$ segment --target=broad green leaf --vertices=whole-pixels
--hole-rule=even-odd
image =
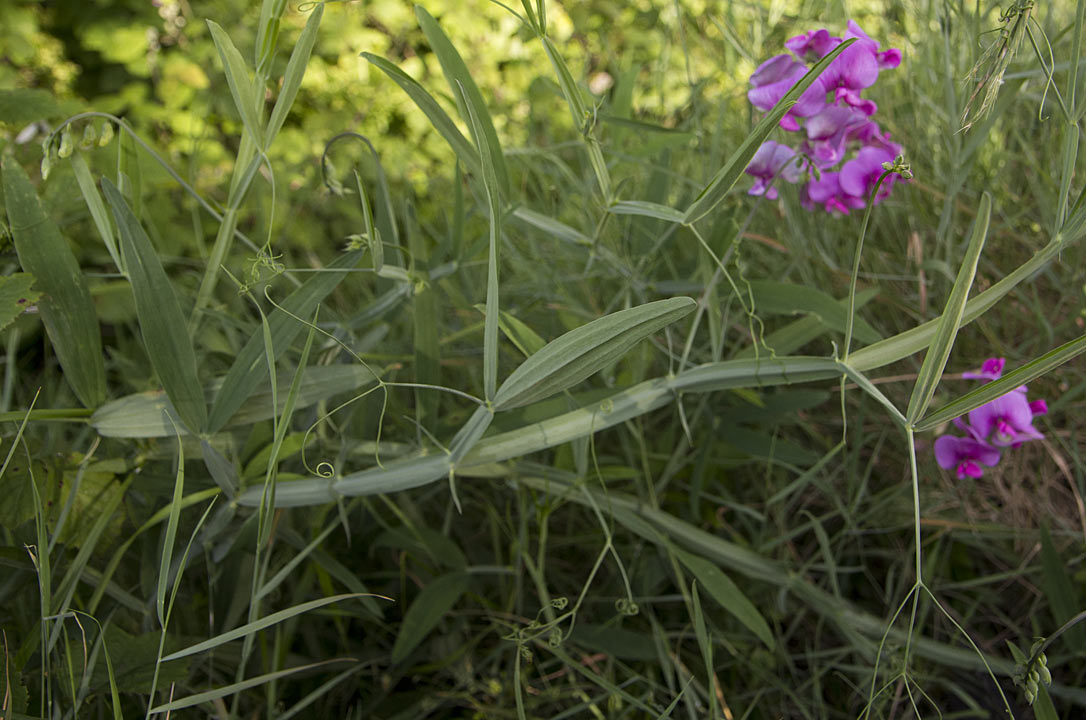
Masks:
[[[21,127],[33,122],[68,116],[78,111],[79,104],[70,100],[60,100],[47,90],[16,88],[0,90],[0,123]]]
[[[607,208],[610,213],[618,215],[635,215],[664,220],[674,223],[684,223],[684,217],[683,212],[665,205],[644,201],[618,201]]]
[[[244,59],[222,27],[213,21],[207,20],[213,41],[220,57],[234,103],[245,126],[255,143],[259,143],[265,138],[260,130],[261,126],[257,100],[257,92]]]
[[[926,431],[960,416],[997,398],[1069,361],[1086,350],[1086,336],[1082,336],[1055,349],[994,381],[986,383],[942,407],[915,424],[915,431]]]
[[[786,113],[799,99],[804,92],[813,84],[826,68],[839,54],[857,40],[849,38],[839,45],[811,68],[778,102],[734,153],[728,159],[721,169],[683,214],[683,223],[690,224],[705,216],[720,202],[735,185],[757,150],[773,131]]]
[[[929,347],[914,386],[906,414],[907,421],[912,424],[924,414],[942,376],[959,328],[988,231],[992,203],[990,193],[984,192],[979,206],[967,250],[943,312],[934,339]]]
[[[420,25],[438,59],[464,121],[472,125],[479,134],[475,143],[481,154],[489,150],[497,182],[494,189],[500,191],[509,187],[509,177],[499,141],[485,102],[466,65],[457,51],[434,18],[420,5],[415,5],[415,11]]]
[[[697,303],[683,296],[654,302],[620,311],[595,320],[567,333],[552,341],[530,357],[508,377],[494,397],[494,409],[505,410],[535,402],[572,386],[622,357],[633,345],[692,311]]]
[[[171,713],[176,710],[211,702],[217,699],[233,696],[245,690],[289,676],[293,674],[310,670],[335,662],[353,662],[353,659],[334,659],[286,669],[265,674],[219,688],[170,701],[164,704],[153,707],[148,711],[150,715],[165,713]]]
[[[817,316],[808,316],[788,324],[764,337],[762,341],[764,347],[750,345],[734,355],[733,360],[755,358],[756,350],[767,356],[770,348],[778,356],[789,355],[826,332],[827,326]],[[855,308],[859,310],[878,294],[878,288],[868,288],[856,294]],[[848,298],[836,301],[842,312],[847,312]],[[869,327],[861,318],[857,317],[856,322],[858,332],[866,332],[860,327]]]
[[[128,270],[144,345],[152,365],[180,418],[192,433],[203,431],[207,420],[207,407],[197,375],[195,354],[180,305],[167,275],[146,233],[118,190],[108,179],[104,178],[102,182],[107,201],[112,208]]]
[[[471,576],[466,572],[454,572],[442,576],[429,583],[419,594],[405,613],[391,655],[391,662],[395,665],[406,659],[410,654],[438,624],[446,613],[456,604],[469,587]]]
[[[2,176],[6,208],[16,251],[22,268],[34,276],[36,289],[42,293],[38,306],[40,315],[66,379],[84,406],[91,408],[101,405],[107,393],[100,332],[92,298],[76,258],[54,222],[45,212],[25,171],[11,157],[2,161]]]
[[[827,327],[839,332],[845,332],[847,321],[847,298],[844,306],[827,293],[812,287],[769,281],[751,281],[749,285],[754,297],[755,312],[774,314],[813,314]],[[882,339],[869,323],[857,317],[855,322],[854,335],[865,343],[872,343]]]
[[[452,120],[425,88],[395,65],[385,59],[363,51],[362,56],[385,73],[403,89],[423,112],[437,131],[441,134],[453,149],[460,161],[464,163],[472,174],[478,175],[482,171],[479,155],[473,146],[463,135]]]
[[[168,662],[204,652],[232,641],[255,633],[289,619],[308,612],[337,602],[364,597],[383,597],[378,595],[365,595],[357,593],[350,593],[327,597],[299,604],[287,609],[275,612],[259,619],[215,636],[209,639],[169,654],[162,658],[162,662]]]
[[[313,9],[289,59],[283,78],[283,84],[271,114],[264,136],[264,148],[270,147],[280,130],[295,99],[300,86],[314,46],[324,9],[324,3],[317,3]]]
[[[760,387],[784,384],[792,384],[841,376],[843,371],[841,365],[831,358],[808,356],[785,356],[754,359],[731,360],[702,365],[680,373],[668,383],[674,390],[688,392],[701,392],[742,387]]]
[[[723,610],[731,614],[753,633],[770,649],[775,648],[772,633],[768,625],[753,603],[747,598],[733,581],[715,564],[704,558],[675,548],[674,553]]]
[[[0,330],[6,328],[17,316],[37,302],[41,296],[40,292],[31,289],[35,279],[31,273],[16,273],[12,275],[0,277]]]
[[[102,437],[121,437],[138,438],[169,437],[173,435],[172,418],[175,423],[181,423],[176,411],[166,395],[161,391],[139,393],[123,397],[105,404],[91,416],[89,423]],[[361,392],[374,381],[374,375],[369,369],[355,364],[309,367],[300,386],[297,403],[299,408],[308,407],[326,398],[351,391]],[[275,415],[282,413],[285,407],[285,394],[289,389],[288,378],[279,378],[274,407],[270,387],[254,392],[226,422],[223,427],[239,427],[270,419]],[[219,378],[207,389],[206,394],[213,394],[224,382]],[[186,433],[185,427],[180,427],[181,433]]]
[[[314,273],[285,299],[279,305],[268,317],[275,359],[282,357],[305,326],[295,318],[309,318],[320,302],[331,293],[358,263],[364,252],[357,250],[340,255],[324,270]],[[208,421],[208,431],[214,433],[221,429],[253,395],[257,388],[268,376],[262,328],[256,328],[230,368],[212,405]]]
[[[450,456],[449,461],[455,466],[476,444],[488,428],[494,417],[494,413],[487,406],[481,405],[477,409],[453,439],[449,447]]]

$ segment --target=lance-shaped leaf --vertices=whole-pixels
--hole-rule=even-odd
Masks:
[[[382,57],[363,51],[362,56],[385,73],[403,89],[428,118],[433,126],[446,140],[459,158],[473,175],[481,172],[480,158],[475,148],[460,131],[455,123],[427,90],[414,79],[394,64]]]
[[[924,414],[942,376],[959,328],[988,231],[991,211],[991,195],[985,191],[982,197],[967,250],[939,323],[935,337],[929,347],[913,389],[906,416],[909,423],[913,423]]]
[[[105,196],[112,209],[133,291],[143,341],[151,363],[180,418],[192,433],[203,431],[207,418],[207,407],[197,375],[195,355],[180,305],[164,269],[146,233],[117,188],[106,177],[102,181]]]
[[[34,276],[36,289],[44,296],[37,302],[41,318],[65,377],[85,407],[95,408],[105,400],[106,388],[100,332],[90,292],[76,259],[56,225],[45,212],[26,173],[20,165],[10,159],[3,162],[2,172],[5,202],[17,255],[24,270]]]
[[[244,125],[250,134],[254,142],[259,143],[264,139],[260,129],[260,117],[258,113],[257,92],[247,67],[240,53],[222,27],[209,19],[207,23],[211,32],[212,38],[221,59],[231,94]]]
[[[363,256],[363,251],[355,250],[337,257],[324,271],[315,273],[285,299],[268,317],[274,359],[278,359],[288,349],[304,326],[296,317],[306,318],[311,316],[317,305],[334,290]],[[262,327],[257,327],[253,332],[230,368],[212,405],[208,422],[208,430],[213,433],[221,429],[254,393],[261,382],[269,376]]]
[[[688,297],[675,297],[620,311],[595,320],[565,334],[545,346],[530,357],[507,378],[494,397],[494,409],[506,410],[535,402],[572,386],[623,356],[633,345],[693,310],[697,303]]]
[[[774,640],[769,626],[757,608],[738,587],[735,582],[722,571],[716,564],[700,556],[676,548],[672,551],[701,584],[712,598],[727,612],[731,614],[758,637],[770,649],[774,649]]]
[[[509,178],[497,135],[482,95],[463,60],[436,20],[420,5],[416,5],[415,10],[420,25],[441,66],[463,120],[478,128],[485,142],[475,141],[481,152],[487,152],[483,145],[490,149],[494,171],[498,181],[497,188],[509,188]]]
[[[844,41],[812,67],[781,99],[726,162],[724,166],[687,209],[684,214],[684,224],[690,224],[705,216],[720,202],[736,183],[758,149],[775,128],[781,119],[808,88],[812,85],[831,62],[856,39],[850,39]]]
[[[300,88],[303,76],[315,43],[324,8],[324,3],[317,3],[310,16],[289,59],[283,78],[283,85],[271,114],[264,138],[264,147],[270,146],[281,128]]]
[[[1086,334],[1057,348],[994,381],[986,383],[932,413],[914,425],[914,429],[919,432],[929,430],[975,409],[1054,369],[1086,351]]]

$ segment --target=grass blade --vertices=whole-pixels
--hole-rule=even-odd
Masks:
[[[532,355],[507,378],[494,398],[495,410],[506,410],[535,402],[573,386],[624,355],[633,345],[692,311],[697,303],[686,297],[675,297],[616,312],[588,323],[557,338]]]
[[[350,659],[333,659],[273,672],[251,678],[223,687],[171,701],[161,705],[150,708],[148,715],[165,713],[213,701],[222,698],[231,696],[242,691],[255,687],[301,672],[317,668],[332,663],[354,661]]]
[[[112,209],[126,259],[143,341],[151,363],[180,418],[194,434],[203,431],[207,420],[207,407],[197,375],[195,354],[178,299],[161,263],[145,232],[118,190],[106,177],[102,181],[106,198]]]
[[[683,214],[683,224],[691,224],[708,214],[727,194],[738,180],[757,150],[775,128],[786,113],[838,55],[857,40],[853,38],[844,41],[812,67],[781,99],[733,154],[729,158],[721,169]]]
[[[976,272],[979,259],[985,243],[990,221],[992,200],[990,194],[985,192],[980,203],[967,249],[942,315],[934,338],[928,349],[913,389],[906,415],[907,423],[912,424],[924,414],[942,376],[957,334]]]
[[[379,595],[351,593],[322,598],[293,606],[290,608],[272,613],[255,621],[233,629],[202,642],[190,646],[172,653],[162,658],[162,663],[179,659],[207,651],[232,641],[255,633],[291,618],[328,605],[346,600],[362,597],[378,597],[389,599]]]
[[[41,318],[65,377],[84,407],[93,408],[102,404],[107,394],[101,338],[93,301],[86,282],[75,257],[56,225],[45,212],[25,171],[14,159],[7,158],[1,163],[5,202],[17,255],[24,270],[34,276],[37,289],[45,296],[38,303]]]
[[[1074,358],[1086,350],[1086,334],[1057,348],[994,381],[983,384],[972,391],[949,403],[915,424],[914,429],[919,432],[932,429],[1012,391],[1019,386],[1025,384]]]

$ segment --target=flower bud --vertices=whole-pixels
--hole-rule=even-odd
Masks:
[[[67,158],[72,154],[73,148],[73,143],[70,131],[67,127],[62,133],[60,146],[57,154],[61,158]]]
[[[110,143],[114,136],[114,132],[112,123],[108,121],[103,123],[100,136],[99,135],[98,143],[100,147],[104,147]]]
[[[95,144],[97,137],[97,135],[93,124],[88,123],[85,127],[80,144],[80,149],[85,150],[91,149]]]
[[[52,165],[52,156],[50,152],[46,152],[43,156],[41,164],[41,174],[43,180],[47,179],[50,173]]]

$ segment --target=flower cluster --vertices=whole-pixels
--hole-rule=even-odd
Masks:
[[[934,450],[937,463],[944,468],[956,468],[957,477],[980,477],[982,473],[981,465],[992,467],[1000,461],[1001,448],[1017,447],[1026,441],[1044,437],[1032,424],[1033,416],[1047,413],[1047,406],[1043,398],[1030,402],[1027,398],[1027,387],[1023,385],[968,413],[968,423],[956,418],[954,424],[965,433],[964,437],[945,435],[936,440]],[[963,373],[963,377],[988,382],[1000,378],[1005,362],[1004,358],[988,358],[979,371]]]
[[[792,184],[805,179],[800,201],[809,211],[821,206],[828,212],[849,213],[850,209],[863,208],[880,175],[903,151],[872,119],[878,107],[872,100],[861,97],[861,92],[875,83],[881,70],[896,68],[901,62],[901,51],[893,48],[884,50],[851,19],[844,37],[831,36],[827,29],[813,30],[785,42],[790,54],[780,54],[761,64],[750,78],[749,100],[758,110],[769,111],[816,63],[847,39],[856,38],[856,42],[839,54],[780,120],[783,129],[800,134],[795,147],[767,140],[756,153],[746,171],[756,179],[749,193],[775,199],[778,191],[771,184],[779,177]],[[897,175],[891,174],[884,180],[875,199],[876,203],[888,196]]]

